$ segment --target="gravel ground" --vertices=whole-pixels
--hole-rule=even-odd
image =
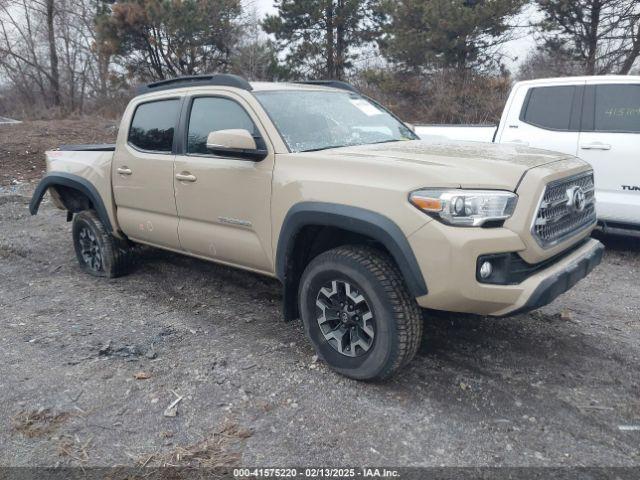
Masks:
[[[640,466],[640,242],[632,240],[602,239],[608,247],[603,264],[571,291],[539,311],[502,320],[425,312],[426,330],[420,352],[412,364],[387,383],[356,383],[332,373],[324,364],[315,361],[299,322],[281,322],[279,285],[270,279],[151,249],[144,250],[132,275],[116,280],[97,279],[81,273],[75,259],[66,215],[45,202],[38,217],[30,217],[27,207],[31,185],[0,187],[0,408],[0,466],[63,465],[248,465],[539,466]],[[166,408],[181,397],[175,409]]]

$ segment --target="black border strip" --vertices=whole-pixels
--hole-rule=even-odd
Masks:
[[[41,180],[35,190],[29,205],[29,210],[32,216],[38,213],[39,207],[45,194],[50,187],[61,186],[75,189],[86,195],[92,203],[107,232],[111,233],[113,230],[108,214],[101,197],[94,185],[84,178],[72,174],[61,172],[57,172],[48,174]]]

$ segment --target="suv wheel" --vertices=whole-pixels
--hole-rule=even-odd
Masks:
[[[320,357],[324,359],[331,368],[348,377],[360,380],[384,379],[412,360],[419,346],[422,333],[422,318],[420,308],[407,290],[397,267],[388,255],[369,247],[347,246],[324,252],[309,263],[302,276],[299,291],[299,305],[306,332]]]
[[[107,232],[102,223],[95,212],[91,210],[87,210],[74,215],[72,231],[74,246],[78,261],[83,271],[95,276],[112,278],[124,275],[129,271],[132,256],[130,247],[123,241],[116,238]]]

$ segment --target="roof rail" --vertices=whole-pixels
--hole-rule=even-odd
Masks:
[[[222,86],[233,87],[249,91],[253,89],[249,82],[245,79],[239,76],[230,74],[205,74],[207,75],[184,76],[155,82],[140,86],[137,91],[137,95],[158,91],[174,89],[186,87],[199,86]]]
[[[299,81],[294,83],[305,84],[323,86],[335,88],[350,91],[356,93],[360,93],[354,86],[346,82],[337,80],[307,80],[303,81]]]

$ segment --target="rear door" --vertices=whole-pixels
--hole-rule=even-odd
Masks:
[[[112,167],[112,181],[118,221],[125,234],[133,240],[174,249],[179,249],[178,232],[178,220],[174,192],[174,135],[178,122],[182,98],[177,96],[160,100],[144,101],[130,107],[135,109],[127,132],[122,132],[123,137],[119,139]]]
[[[521,85],[515,94],[505,122],[501,127],[499,143],[528,146],[565,153],[576,156],[578,143],[580,116],[583,88],[581,84],[566,85],[532,86]]]
[[[179,219],[179,236],[182,249],[192,254],[241,267],[268,273],[273,273],[271,241],[271,188],[274,159],[273,149],[256,115],[243,98],[229,92],[217,94],[194,96],[185,101],[181,131],[185,132],[175,164],[175,176],[174,181]],[[252,133],[258,147],[270,153],[264,160],[257,162],[231,156],[215,155],[206,148],[206,141],[210,132],[227,129],[245,129]]]
[[[588,84],[586,88],[582,130],[580,137],[578,155],[593,166],[595,173],[598,215],[601,219],[613,222],[640,224],[640,82],[631,85],[627,80],[621,79],[620,83],[610,83]]]

